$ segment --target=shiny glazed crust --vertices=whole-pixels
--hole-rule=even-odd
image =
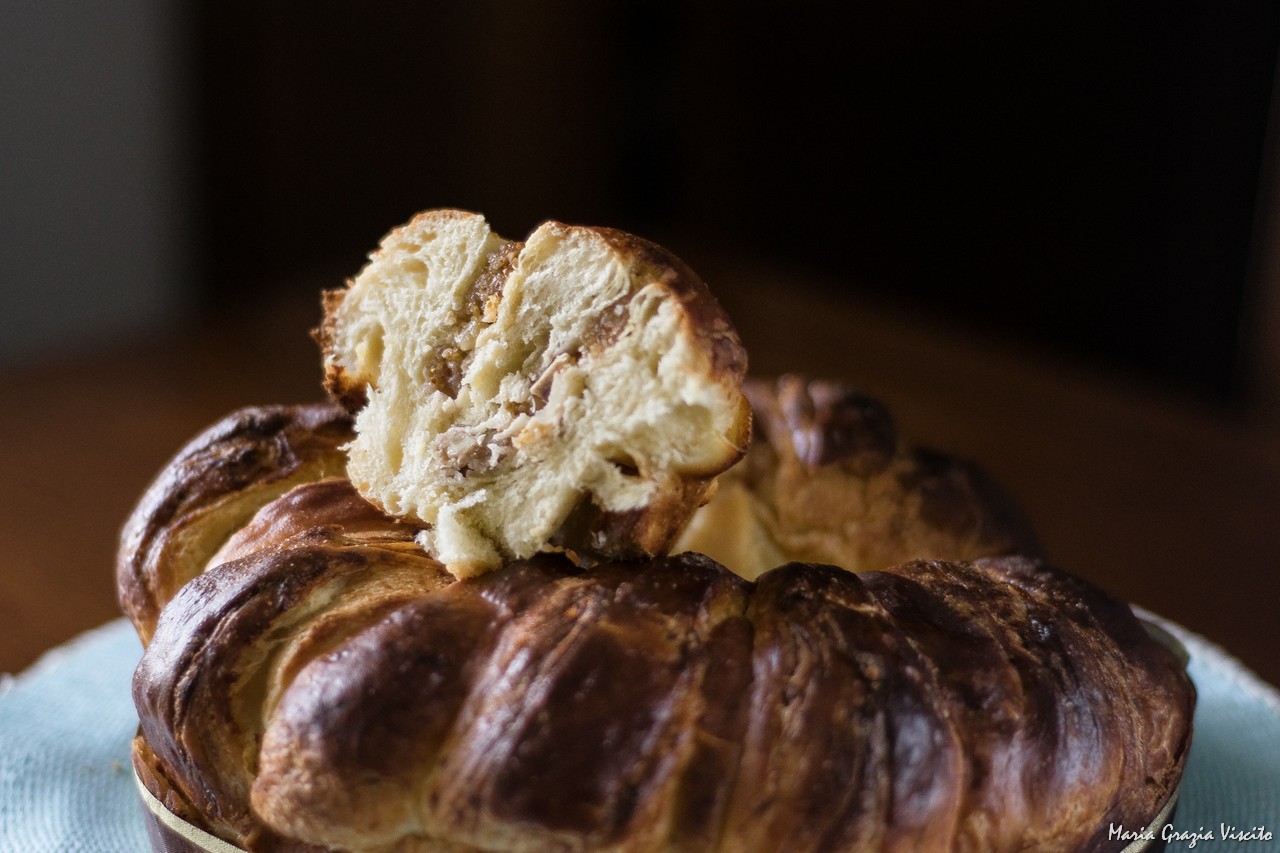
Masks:
[[[251,407],[232,413],[194,438],[171,459],[151,483],[123,527],[116,562],[117,595],[123,612],[132,620],[144,643],[148,642],[161,608],[182,586],[201,572],[223,542],[263,505],[297,484],[345,472],[345,456],[339,448],[353,436],[351,418],[332,403],[303,405]]]
[[[158,481],[175,489],[170,502],[151,490],[139,511],[144,519],[170,518],[179,530],[206,500],[211,515],[235,514],[218,543],[165,576],[192,578],[167,602],[134,679],[142,735],[134,746],[144,781],[165,803],[233,842],[254,850],[564,851],[1106,850],[1109,822],[1142,825],[1174,789],[1187,755],[1194,690],[1172,654],[1148,638],[1127,607],[1095,587],[1028,558],[912,562],[861,575],[822,565],[791,563],[747,581],[700,554],[605,564],[584,571],[559,554],[515,562],[478,578],[457,582],[415,543],[416,525],[386,517],[360,497],[344,477],[318,477],[276,497],[257,482],[277,482],[293,453],[263,465],[235,486],[205,484],[193,458],[221,471],[224,445],[256,459],[266,446],[310,446],[303,430],[224,428],[182,452]],[[164,542],[167,524],[159,519],[140,541]]]

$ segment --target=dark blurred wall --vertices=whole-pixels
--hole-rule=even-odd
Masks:
[[[0,2],[0,369],[63,350],[148,333],[176,321],[190,304],[189,162],[185,158],[183,107],[186,88],[180,55],[187,45],[178,8],[157,0],[125,0],[107,5],[51,0],[36,3]]]
[[[373,2],[334,8],[292,0],[265,5],[240,1],[197,4],[191,22],[200,139],[206,293],[215,303],[317,269],[355,269],[382,232],[419,208],[452,205],[484,211],[502,232],[517,236],[545,217],[620,226],[668,239],[679,252],[723,245],[975,325],[981,332],[1029,340],[1222,402],[1238,397],[1251,342],[1253,230],[1280,31],[1280,4],[1258,1],[1182,3],[804,3]]]

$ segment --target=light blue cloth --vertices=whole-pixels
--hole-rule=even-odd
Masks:
[[[0,680],[0,852],[9,853],[145,853],[149,848],[128,754],[137,721],[129,692],[130,677],[141,650],[131,627],[121,619],[87,633],[49,653],[24,674]],[[1194,742],[1173,827],[1178,832],[1212,832],[1216,840],[1197,842],[1195,850],[1280,851],[1280,693],[1260,681],[1217,647],[1182,629],[1164,624],[1183,641],[1191,654],[1190,672],[1199,692]],[[1220,841],[1222,822],[1247,831],[1261,825],[1276,836],[1272,841]],[[1189,849],[1190,841],[1173,840],[1168,850]]]

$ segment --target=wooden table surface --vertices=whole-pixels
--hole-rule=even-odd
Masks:
[[[1272,683],[1280,682],[1274,612],[1280,603],[1280,444],[1269,429],[1064,362],[950,329],[885,306],[840,299],[792,274],[715,263],[701,269],[739,326],[758,376],[790,371],[845,378],[889,403],[902,433],[919,443],[979,460],[1025,507],[1054,562],[1216,641]],[[47,649],[116,616],[112,570],[118,527],[153,474],[186,439],[234,407],[257,403],[309,401],[320,397],[318,356],[306,332],[317,318],[316,300],[290,297],[237,308],[235,319],[122,345],[88,348],[44,362],[0,368],[0,543],[0,672],[20,671]]]

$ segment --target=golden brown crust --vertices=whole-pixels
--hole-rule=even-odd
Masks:
[[[233,837],[246,838],[262,828],[315,845],[371,850],[410,835],[491,850],[842,850],[867,849],[934,850],[1083,849],[1105,837],[1107,820],[1149,820],[1176,782],[1186,757],[1193,691],[1172,655],[1148,638],[1126,607],[1076,579],[1034,562],[918,563],[861,577],[832,567],[792,564],[749,584],[699,555],[604,565],[586,573],[550,554],[481,577],[419,590],[297,666],[275,705],[265,711],[257,768],[220,763],[247,738],[229,713],[192,710],[236,706],[241,701],[226,662],[248,659],[265,631],[326,583],[355,571],[349,562],[303,548],[289,558],[291,584],[269,596],[261,563],[230,562],[209,571],[176,600],[183,617],[166,615],[138,674],[144,730],[176,782]],[[175,658],[163,648],[202,650]]]
[[[152,482],[123,527],[116,563],[117,592],[122,609],[132,620],[144,644],[148,642],[162,606],[190,579],[199,573],[226,538],[248,520],[259,507],[300,482],[344,473],[344,456],[340,447],[351,438],[351,420],[344,412],[332,404],[250,407],[230,414],[192,440],[171,459]]]
[[[825,481],[825,474],[865,480],[845,491],[866,490],[865,505],[876,513],[889,513],[873,530],[857,530],[861,545],[872,555],[855,566],[889,565],[908,558],[969,559],[984,556],[1039,553],[1035,537],[1015,504],[972,463],[904,443],[898,438],[889,413],[881,404],[843,383],[786,375],[771,383],[754,379],[745,390],[761,422],[761,433],[778,458],[777,489],[780,522],[791,530],[845,528],[850,500],[824,492],[838,481]]]
[[[743,461],[721,477],[716,497],[695,516],[676,549],[708,553],[750,578],[778,563],[793,560],[835,564],[857,571],[880,569],[912,559],[973,559],[986,556],[1040,553],[1034,534],[1012,501],[973,464],[902,442],[884,405],[842,383],[789,375],[773,380],[749,379],[744,389],[754,409],[756,438]]]
[[[1048,850],[1097,849],[1105,845],[1109,822],[1145,825],[1177,786],[1189,750],[1195,690],[1173,654],[1148,637],[1127,606],[1077,578],[1025,558],[1000,558],[961,564],[920,561],[860,578],[935,671],[965,754],[980,757],[963,802],[968,818],[960,828],[957,845],[964,850],[1014,849],[1021,845]]]
[[[423,551],[414,540],[421,528],[415,524],[388,516],[362,498],[345,477],[333,477],[299,485],[259,509],[255,515],[229,538],[223,546],[210,560],[211,565],[245,557],[261,551],[321,542],[351,546],[360,545],[419,554]]]
[[[665,554],[682,533],[690,516],[704,503],[715,482],[715,477],[672,479],[649,504],[637,509],[625,511],[607,511],[588,498],[579,502],[549,544],[570,550],[589,563],[604,559],[630,559]]]
[[[554,223],[564,229],[575,228],[598,235],[626,260],[637,280],[660,283],[682,306],[690,337],[700,341],[700,348],[709,354],[713,373],[729,384],[741,386],[746,377],[748,364],[746,351],[731,320],[699,276],[677,256],[659,245],[622,231],[602,227],[570,226]],[[749,427],[749,414],[744,426]]]

